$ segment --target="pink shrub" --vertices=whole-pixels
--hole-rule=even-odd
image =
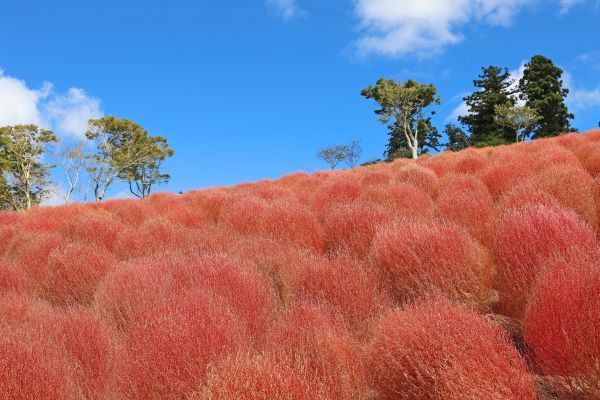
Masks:
[[[546,268],[546,264],[554,259],[563,257],[572,258],[577,258],[579,254],[588,254],[596,251],[596,240],[594,232],[572,212],[548,206],[527,206],[521,208],[508,210],[498,222],[494,246],[496,262],[498,272],[497,281],[497,287],[500,294],[500,310],[506,315],[520,320],[536,277]]]
[[[57,325],[49,334],[56,342],[61,344],[72,359],[76,369],[74,373],[79,393],[86,399],[104,399],[113,372],[114,352],[114,344],[111,333],[92,312],[85,309],[72,309],[59,317]]]
[[[356,345],[349,335],[342,320],[329,308],[308,303],[300,302],[291,306],[273,326],[265,347],[277,363],[291,363],[308,381],[317,381],[331,399],[348,399],[365,398],[368,388],[364,366]]]
[[[148,219],[138,226],[131,226],[123,230],[117,238],[114,253],[121,259],[128,260],[147,256],[151,254],[156,254],[185,248],[190,242],[188,231],[185,227],[180,227],[161,217],[152,219]]]
[[[593,190],[593,180],[589,174],[582,168],[578,166],[564,165],[547,165],[543,170],[531,177],[528,183],[534,187],[542,190],[548,193],[557,199],[561,204],[564,207],[574,211],[591,226],[595,228],[598,226],[596,205],[594,201]]]
[[[475,312],[455,305],[440,298],[434,298],[410,305],[406,309],[395,311],[383,319],[376,330],[375,336],[367,352],[367,363],[373,385],[381,399],[449,399],[496,399],[533,400],[537,399],[534,383],[528,375],[525,364],[500,327],[492,325]]]
[[[221,208],[227,197],[227,191],[223,188],[212,188],[212,189],[193,191],[188,192],[182,196],[184,202],[185,202],[191,206],[192,210],[202,212],[209,220],[216,221],[220,213]]]
[[[533,163],[526,153],[515,151],[504,151],[494,157],[488,166],[479,173],[479,177],[487,186],[494,198],[498,198],[509,191],[517,185],[527,179],[532,174]]]
[[[64,240],[59,234],[55,233],[33,232],[23,231],[13,237],[13,239],[7,250],[7,258],[20,266],[23,270],[27,272],[34,282],[39,283],[43,278],[48,258],[53,251],[64,245]]]
[[[593,261],[581,256],[576,262],[557,261],[550,264],[546,272],[539,280],[534,289],[524,320],[524,337],[531,355],[541,372],[547,376],[547,383],[565,399],[591,399],[600,397],[600,310],[600,265],[597,260]]]
[[[318,257],[304,257],[292,263],[282,271],[283,280],[286,287],[288,302],[301,301],[306,301],[318,304],[325,304],[330,306],[340,314],[348,324],[352,332],[359,336],[363,336],[368,333],[374,319],[385,309],[391,307],[390,299],[381,291],[380,284],[375,276],[362,265],[352,259],[341,257],[331,259]]]
[[[67,221],[61,229],[61,233],[66,237],[72,241],[76,241],[95,246],[107,249],[109,251],[113,251],[119,233],[125,229],[125,225],[106,212],[97,210],[93,211],[89,210]]]
[[[0,295],[6,293],[27,294],[32,292],[33,285],[26,273],[23,269],[14,264],[0,261]]]
[[[484,305],[488,303],[493,295],[491,291],[492,279],[492,268],[487,254],[482,247],[460,228],[454,225],[439,221],[428,222],[404,220],[389,224],[381,228],[373,240],[372,258],[376,268],[383,274],[396,298],[401,302],[416,298],[431,291],[439,291],[453,298]]]
[[[369,252],[372,240],[377,228],[392,218],[390,213],[376,204],[362,201],[360,202],[356,201],[330,207],[324,213],[324,233],[326,249],[330,252],[342,251],[346,250],[360,258],[364,258]]]
[[[317,190],[314,201],[314,208],[319,216],[331,206],[355,200],[359,198],[362,192],[362,188],[356,176],[347,172],[343,173],[331,174],[322,184]]]
[[[433,213],[434,205],[433,201],[427,192],[414,185],[406,183],[397,183],[391,186],[384,185],[372,186],[364,190],[361,197],[365,201],[372,202],[384,207],[390,213],[394,216],[413,216],[419,218],[430,218]]]
[[[433,197],[435,197],[437,188],[437,176],[431,169],[417,164],[410,164],[392,171],[393,177],[392,184],[411,184],[418,187]]]
[[[436,213],[439,218],[455,223],[466,229],[471,235],[474,238],[484,245],[489,246],[491,240],[494,215],[494,203],[491,195],[485,184],[475,177],[467,175],[456,175],[445,179],[439,191],[436,203]]]
[[[119,356],[115,372],[119,378],[117,389],[119,395],[128,399],[184,399],[204,382],[208,365],[227,355],[243,348],[245,332],[243,327],[230,311],[226,303],[202,291],[196,291],[182,295],[154,309],[149,309],[147,313],[135,323],[125,341],[124,353]]]
[[[44,298],[53,304],[66,306],[75,304],[90,305],[93,300],[96,289],[101,280],[116,262],[115,258],[104,250],[80,244],[69,244],[50,252],[47,264],[42,270],[39,284]]]

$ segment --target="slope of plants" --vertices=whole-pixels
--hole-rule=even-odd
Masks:
[[[51,208],[41,207],[22,213],[0,213],[0,399],[515,399],[600,399],[600,259],[598,249],[600,202],[600,130],[494,148],[474,149],[335,172],[295,173],[276,180],[176,194],[156,194],[143,201],[116,200]]]

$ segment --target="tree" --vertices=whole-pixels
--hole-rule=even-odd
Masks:
[[[330,145],[323,149],[319,150],[317,157],[329,165],[329,166],[334,171],[338,164],[346,159],[347,155],[347,145]]]
[[[444,129],[444,133],[448,138],[448,143],[445,145],[448,150],[453,151],[460,151],[467,148],[471,146],[471,142],[469,137],[461,128],[456,125],[452,124],[447,124]]]
[[[512,130],[516,138],[516,142],[523,141],[531,133],[530,129],[542,119],[537,113],[537,110],[525,106],[513,105],[515,106],[502,105],[498,105],[495,107],[496,113],[496,119],[497,123]]]
[[[471,135],[471,143],[476,146],[493,146],[512,142],[513,133],[510,129],[498,124],[495,118],[496,114],[495,107],[498,105],[507,105],[511,106],[515,104],[513,93],[510,89],[511,81],[509,80],[510,76],[508,69],[495,66],[490,66],[483,69],[480,79],[474,80],[474,85],[479,90],[464,98],[466,103],[469,108],[469,114],[458,118],[460,122],[468,127]]]
[[[65,147],[57,153],[57,157],[64,171],[66,186],[66,190],[63,196],[67,205],[72,201],[72,197],[75,192],[80,190],[82,174],[85,170],[87,165],[87,160],[84,151],[85,142],[81,141],[70,147]]]
[[[346,152],[344,160],[350,168],[355,168],[358,164],[362,155],[362,147],[358,141],[353,141],[346,146]]]
[[[90,177],[92,187],[96,201],[102,201],[109,187],[116,182],[131,179],[136,175],[132,171],[141,172],[140,168],[148,167],[156,171],[156,167],[150,160],[158,154],[154,141],[149,139],[147,131],[139,125],[129,120],[116,118],[111,116],[89,121],[89,128],[85,136],[95,144],[95,152],[86,156],[87,162],[86,169]],[[149,179],[156,179],[153,184],[164,178],[155,177]],[[150,181],[145,180],[145,185]],[[157,167],[160,169],[160,162]]]
[[[133,195],[139,198],[145,198],[149,196],[154,185],[165,183],[170,180],[170,175],[161,171],[162,165],[166,158],[173,156],[174,152],[168,145],[165,138],[158,136],[147,136],[140,140],[137,144],[140,153],[146,155],[140,158],[139,162],[124,170],[120,175],[124,180],[128,182],[130,191]]]
[[[430,118],[418,120],[418,145],[417,150],[418,156],[429,153],[430,150],[438,151],[442,145],[439,141],[441,137],[436,127],[433,126]],[[412,158],[412,153],[409,149],[405,136],[401,127],[395,126],[391,132],[386,153],[389,160],[400,158]]]
[[[49,143],[59,141],[52,131],[41,129],[35,125],[15,125],[0,128],[0,162],[3,178],[1,192],[2,202],[8,208],[15,210],[29,209],[43,200],[48,193],[48,187],[50,182],[48,178],[48,171],[51,166],[43,162],[42,157]]]
[[[574,115],[569,112],[565,103],[565,99],[570,91],[566,88],[563,88],[563,83],[562,78],[563,70],[558,67],[548,58],[540,55],[535,55],[525,67],[524,74],[519,83],[520,98],[525,101],[527,107],[537,110],[541,118],[537,123],[534,129],[533,138],[553,137],[565,132],[573,131],[569,119],[573,119]]]
[[[437,90],[433,84],[421,84],[412,80],[408,80],[404,83],[382,78],[377,81],[376,86],[370,86],[362,90],[361,95],[368,99],[374,99],[381,108],[375,112],[379,117],[379,121],[385,124],[390,124],[390,142],[387,153],[389,158],[391,150],[398,151],[396,142],[403,144],[413,159],[418,158],[420,145],[420,131],[423,127],[422,121],[426,121],[435,112],[431,111],[431,106],[440,104],[440,100],[437,96]]]

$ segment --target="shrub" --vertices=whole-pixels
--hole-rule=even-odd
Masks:
[[[245,333],[243,327],[230,311],[226,303],[202,291],[195,291],[178,297],[154,309],[149,309],[147,313],[135,323],[125,341],[125,348],[116,365],[116,373],[119,378],[116,389],[120,396],[129,399],[184,399],[204,382],[208,365],[227,355],[243,348]]]
[[[567,208],[574,211],[593,228],[597,228],[597,211],[593,193],[593,180],[589,174],[579,166],[563,165],[547,165],[543,170],[531,177],[528,181],[533,187],[538,188],[548,193],[557,199],[563,207]]]
[[[115,263],[115,258],[104,250],[80,244],[69,244],[63,247],[56,249],[50,254],[46,266],[41,272],[40,285],[43,297],[51,303],[64,306],[77,304],[90,305],[93,300],[96,289],[102,279]]]
[[[376,267],[384,276],[396,298],[401,302],[416,298],[430,291],[440,291],[454,299],[458,299],[483,305],[490,301],[492,280],[492,268],[487,254],[481,246],[459,227],[440,221],[430,221],[430,222],[403,220],[386,225],[379,230],[373,242],[372,257]]]
[[[314,208],[319,216],[330,207],[339,204],[356,200],[361,196],[362,188],[356,174],[348,172],[340,172],[338,173],[329,175],[328,179],[323,182],[317,189],[314,200]]]
[[[65,222],[61,229],[61,233],[70,240],[79,242],[107,249],[107,250],[113,252],[119,233],[125,229],[125,225],[105,211],[97,210],[89,210]]]
[[[364,258],[368,253],[377,228],[386,222],[390,219],[390,215],[385,209],[372,203],[361,201],[341,204],[331,207],[324,212],[324,233],[326,248],[329,252],[335,252],[341,250],[347,250],[359,257]]]
[[[572,212],[552,207],[537,205],[508,210],[498,222],[494,246],[496,262],[498,271],[497,282],[497,287],[500,294],[500,311],[506,315],[520,320],[536,278],[544,269],[547,263],[556,258],[563,257],[570,259],[579,255],[593,253],[596,249],[596,240],[594,232]]]
[[[384,185],[372,186],[363,191],[361,198],[368,202],[372,202],[384,207],[388,213],[396,217],[407,216],[413,216],[419,218],[430,218],[433,213],[434,205],[433,201],[428,193],[413,184],[405,183],[397,183],[391,186]]]
[[[548,268],[535,287],[524,320],[524,337],[531,356],[543,374],[547,376],[547,383],[565,399],[591,399],[600,397],[600,310],[600,263],[581,257],[576,261],[555,261]]]
[[[283,281],[289,293],[286,297],[288,302],[302,301],[328,305],[338,312],[348,324],[354,334],[363,337],[368,333],[374,319],[387,308],[391,307],[390,299],[381,292],[380,284],[374,275],[358,262],[346,257],[327,258],[306,256],[292,263],[282,271]]]
[[[487,186],[494,198],[498,198],[509,191],[520,183],[526,180],[531,175],[533,167],[533,162],[524,152],[510,151],[505,151],[495,156],[487,167],[478,174],[482,180]]]
[[[405,309],[392,312],[382,320],[376,330],[374,338],[367,351],[367,364],[373,386],[378,391],[379,399],[448,399],[512,399],[517,400],[536,399],[535,385],[528,376],[525,364],[500,328],[489,323],[475,312],[453,304],[440,298],[433,298],[410,305]]]
[[[436,213],[439,217],[463,227],[476,239],[484,245],[489,246],[492,234],[492,227],[494,215],[494,203],[491,195],[485,184],[475,177],[467,175],[456,175],[445,179],[438,194],[436,205]]]
[[[416,186],[428,193],[431,197],[435,197],[437,188],[437,176],[432,170],[426,167],[414,164],[410,164],[392,171],[394,177],[392,180],[392,184],[403,184],[408,183]]]
[[[113,370],[114,354],[114,344],[111,333],[90,310],[82,309],[71,309],[59,317],[57,325],[49,334],[56,342],[61,344],[69,355],[76,369],[74,374],[78,389],[85,399],[104,399]]]
[[[16,265],[11,263],[5,263],[0,260],[0,295],[7,293],[28,294],[33,290],[33,286],[29,278],[24,270]]]
[[[138,226],[131,226],[125,229],[118,235],[115,247],[115,255],[124,260],[128,260],[145,257],[150,255],[168,251],[172,251],[184,248],[190,243],[189,231],[185,228],[176,225],[161,217],[146,220]],[[139,234],[143,231],[143,235]]]
[[[365,398],[368,388],[364,366],[356,345],[352,340],[346,329],[344,322],[334,311],[324,305],[315,305],[304,302],[299,302],[294,304],[284,312],[279,320],[274,324],[266,341],[266,349],[276,363],[292,364],[305,380],[319,382],[323,392],[328,394],[330,399],[358,399]]]

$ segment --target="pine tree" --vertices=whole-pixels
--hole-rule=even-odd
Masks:
[[[540,55],[535,55],[525,67],[524,74],[519,83],[520,98],[525,101],[527,107],[537,110],[538,114],[541,118],[533,129],[534,133],[533,138],[553,137],[565,132],[569,132],[573,130],[568,119],[573,119],[574,115],[569,112],[565,103],[565,99],[569,92],[568,88],[563,88],[563,83],[562,79],[563,70],[558,67],[548,58]]]
[[[445,144],[446,148],[451,151],[459,151],[471,146],[470,138],[461,128],[456,125],[452,124],[447,124],[444,129],[444,132],[448,138],[448,143]]]
[[[459,117],[459,122],[467,126],[471,134],[471,143],[476,146],[491,146],[509,143],[513,141],[513,132],[509,129],[498,124],[495,118],[495,108],[499,105],[514,105],[515,101],[512,97],[510,74],[507,68],[502,68],[495,66],[491,66],[482,69],[483,71],[478,80],[474,80],[474,87],[481,89],[464,98],[466,103],[469,108],[469,115]]]

